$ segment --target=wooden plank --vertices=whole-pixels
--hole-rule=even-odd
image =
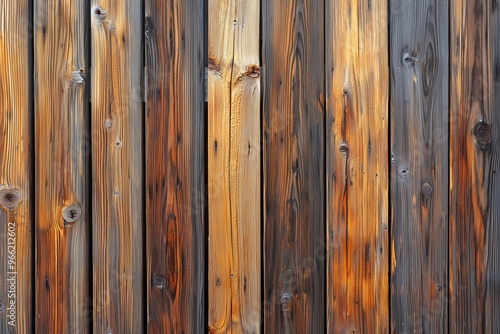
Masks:
[[[209,28],[208,43],[209,65],[208,145],[209,195],[209,332],[214,333],[260,333],[260,281],[261,277],[260,262],[260,192],[260,102],[259,31],[259,0],[209,0]]]
[[[264,252],[264,330],[270,333],[320,333],[325,331],[325,232],[324,123],[324,72],[325,68],[324,53],[324,3],[320,1],[278,1],[264,0],[262,4],[263,47],[262,56],[265,71],[263,104],[264,122],[264,191],[265,219]]]
[[[28,24],[31,18],[29,0],[5,1],[0,5],[0,16],[2,20],[0,27],[0,236],[1,240],[0,253],[0,333],[32,333],[33,303],[33,246],[32,230],[33,222],[32,175],[33,169],[31,156],[33,136],[31,132],[32,113],[30,93],[31,89],[31,41]]]
[[[146,175],[147,193],[146,197],[147,239],[148,333],[201,333],[206,331],[205,314],[205,231],[203,195],[204,191],[205,159],[203,79],[204,75],[203,16],[203,1],[147,0],[145,11],[147,93],[146,108]]]
[[[326,68],[327,116],[326,120],[327,152],[327,238],[328,242],[327,301],[327,320],[328,332],[343,333],[383,333],[389,331],[389,302],[388,279],[389,275],[388,214],[388,89],[389,85],[388,66],[388,49],[387,0],[360,1],[342,0],[327,4]]]
[[[450,58],[451,62],[450,137],[450,286],[449,296],[450,306],[450,333],[494,333],[500,331],[500,320],[497,313],[500,308],[500,290],[498,284],[500,277],[500,266],[498,246],[500,239],[500,231],[497,226],[500,215],[497,204],[500,199],[500,181],[496,174],[500,169],[498,132],[500,128],[500,118],[498,112],[500,108],[500,41],[498,33],[500,26],[500,11],[498,2],[491,0],[452,0],[450,15]]]
[[[448,125],[449,85],[448,1],[439,0],[424,0],[416,2],[409,0],[392,0],[390,24],[391,76],[391,151],[392,155],[391,172],[391,205],[392,209],[391,234],[392,257],[391,262],[391,332],[406,333],[448,333],[448,321],[447,285],[448,241]]]
[[[116,1],[112,0],[93,1],[91,11],[92,69],[92,126],[93,130],[92,171],[92,197],[93,219],[92,244],[93,252],[93,331],[97,333],[139,333],[144,330],[143,269],[143,232],[144,228],[143,211],[143,116],[141,98],[141,73],[142,59],[141,55],[142,9],[141,1],[131,0]]]
[[[34,39],[35,53],[34,65],[35,91],[35,145],[36,247],[36,331],[46,333],[77,332],[88,332],[89,324],[85,318],[89,281],[88,233],[90,216],[88,199],[89,173],[89,156],[87,150],[87,142],[89,118],[85,76],[88,64],[86,57],[88,45],[85,32],[88,7],[85,0],[73,1],[38,0],[34,2],[35,32]]]

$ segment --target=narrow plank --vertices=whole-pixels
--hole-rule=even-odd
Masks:
[[[115,1],[111,0],[93,1],[91,9],[92,73],[92,171],[92,187],[93,229],[92,233],[93,263],[93,331],[97,333],[139,333],[144,330],[143,279],[144,274],[143,257],[144,252],[143,235],[144,226],[143,213],[144,209],[143,178],[143,119],[141,97],[141,78],[142,54],[141,39],[143,14],[141,1],[131,0]]]
[[[202,201],[204,192],[205,159],[203,80],[204,73],[203,18],[203,1],[147,0],[145,10],[147,94],[146,105],[146,173],[147,193],[146,197],[147,241],[148,333],[201,333],[206,331],[205,314],[205,237],[204,206]]]
[[[265,220],[264,243],[264,330],[269,333],[320,333],[325,331],[325,246],[324,109],[325,105],[324,78],[325,60],[324,29],[324,1],[278,1],[264,0],[262,13],[263,39],[262,61],[265,70],[263,103],[264,137],[264,190]]]
[[[35,0],[34,5],[35,29],[34,33],[35,123],[35,145],[36,247],[36,331],[44,333],[88,332],[90,326],[85,316],[89,282],[88,232],[90,215],[88,199],[89,173],[89,157],[87,145],[89,118],[85,76],[87,69],[86,53],[88,46],[85,33],[88,8],[86,1]]]
[[[388,96],[389,92],[387,0],[361,1],[343,0],[327,3],[326,70],[327,114],[326,118],[327,218],[328,261],[327,278],[327,332],[342,333],[384,333],[389,331],[389,297],[388,282],[389,272],[388,215]]]
[[[261,191],[260,186],[260,102],[259,31],[259,0],[209,0],[209,19],[208,52],[209,57],[208,154],[209,182],[208,186],[209,208],[209,268],[208,272],[209,292],[209,332],[214,333],[260,333],[260,281],[261,277],[260,252]]]
[[[392,0],[390,4],[392,10],[390,19],[391,33],[390,49],[391,53],[391,99],[390,103],[391,125],[391,151],[392,155],[391,174],[391,197],[392,201],[391,240],[392,251],[391,268],[391,332],[404,333],[448,333],[447,273],[448,255],[448,127],[449,84],[448,2],[440,0],[424,0],[417,2],[409,0]]]
[[[450,333],[495,333],[500,331],[500,319],[497,314],[500,307],[500,290],[497,285],[500,280],[500,258],[497,244],[500,242],[500,231],[497,226],[500,216],[497,204],[500,200],[500,185],[497,173],[500,169],[499,148],[500,118],[498,114],[500,107],[500,41],[498,33],[500,26],[500,11],[498,2],[493,0],[452,0],[450,15],[450,58],[451,62],[450,137],[450,286],[449,294],[450,311]]]
[[[32,177],[33,169],[31,156],[33,135],[31,131],[32,113],[30,99],[31,81],[30,49],[31,41],[28,23],[30,19],[30,4],[28,0],[4,1],[0,4],[0,16],[2,20],[0,27],[0,237],[2,241],[0,249],[0,333],[32,333],[33,303],[32,287],[33,283],[33,239],[32,235],[33,217]]]

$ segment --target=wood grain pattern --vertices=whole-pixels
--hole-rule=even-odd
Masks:
[[[498,112],[500,105],[500,42],[498,32],[500,28],[500,11],[498,2],[491,0],[451,0],[450,31],[451,88],[450,111],[451,115],[450,134],[450,287],[449,295],[450,307],[450,333],[495,333],[500,331],[500,319],[497,311],[500,307],[500,267],[498,245],[500,241],[500,231],[497,225],[500,220],[498,205],[500,198],[500,186],[497,174],[500,168],[499,151],[499,139],[500,119]]]
[[[205,253],[204,191],[205,159],[203,84],[204,71],[203,26],[203,1],[146,0],[145,26],[147,89],[146,112],[146,195],[147,239],[148,333],[206,333],[205,314]]]
[[[86,1],[38,1],[34,1],[35,30],[34,41],[35,51],[34,68],[35,90],[35,139],[36,253],[36,331],[44,333],[89,332],[89,323],[85,318],[89,281],[88,234],[90,214],[88,204],[89,168],[89,153],[87,140],[89,120],[85,75],[87,68],[86,54],[88,45],[86,38],[88,7]]]
[[[428,0],[416,2],[409,0],[392,0],[391,5],[391,63],[391,150],[392,156],[391,177],[392,218],[391,229],[392,260],[391,281],[391,331],[401,333],[446,333],[448,324],[447,281],[448,247],[448,130],[449,79],[448,66],[449,45],[448,40],[449,25],[448,16],[448,1]]]
[[[143,292],[143,254],[144,250],[143,237],[144,224],[143,215],[144,188],[143,181],[143,116],[141,98],[141,54],[142,8],[140,1],[130,0],[115,1],[111,0],[93,0],[91,11],[92,69],[92,127],[93,131],[92,170],[93,187],[92,192],[93,224],[92,238],[93,258],[93,331],[97,333],[141,333],[144,329]]]
[[[33,219],[33,191],[32,176],[33,168],[31,156],[33,141],[32,127],[31,86],[31,41],[28,23],[31,17],[29,0],[3,1],[0,5],[0,16],[2,20],[0,26],[0,240],[0,333],[32,333],[33,303],[32,287],[33,283],[33,239],[32,235]],[[18,274],[12,275],[12,271]]]
[[[325,242],[324,113],[325,104],[324,79],[324,3],[320,1],[278,1],[264,0],[262,4],[263,45],[262,56],[265,71],[263,105],[264,131],[264,194],[265,216],[264,255],[264,331],[271,333],[319,333],[325,330]]]
[[[259,32],[259,0],[209,0],[209,29],[208,44],[209,66],[208,144],[209,198],[209,273],[208,277],[209,303],[209,332],[214,333],[260,333],[260,237],[260,206],[260,105]]]
[[[327,115],[326,123],[327,147],[327,211],[328,269],[327,276],[328,332],[343,333],[388,333],[389,309],[388,278],[389,274],[388,215],[388,96],[389,78],[388,74],[387,1],[380,0],[364,1],[341,0],[329,3],[327,7],[326,67]]]

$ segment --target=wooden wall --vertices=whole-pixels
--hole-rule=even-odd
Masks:
[[[1,0],[0,9],[0,333],[358,333],[496,333],[500,331],[500,248],[500,210],[500,163],[497,147],[500,142],[500,6],[496,0],[292,0]]]

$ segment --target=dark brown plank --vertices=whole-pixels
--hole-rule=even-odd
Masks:
[[[327,2],[326,74],[327,96],[326,134],[327,138],[327,224],[328,255],[327,290],[327,325],[329,333],[387,333],[389,325],[389,295],[388,286],[389,268],[388,165],[387,153],[388,139],[388,97],[389,93],[387,0],[358,1],[339,0]]]
[[[391,242],[392,248],[391,271],[391,331],[401,333],[447,333],[448,323],[447,283],[448,243],[448,125],[449,84],[448,1],[436,0],[413,1],[409,0],[392,0],[390,4],[391,12],[390,22],[391,30],[391,105],[391,182]]]
[[[88,332],[90,323],[86,318],[86,309],[88,298],[89,257],[88,249],[90,216],[88,199],[89,173],[89,146],[87,142],[89,125],[88,92],[85,78],[88,71],[87,52],[89,45],[86,39],[88,8],[87,1],[53,0],[45,1],[35,0],[35,45],[34,73],[35,83],[35,145],[36,246],[36,331],[42,333]]]
[[[33,186],[32,182],[33,162],[31,157],[33,134],[31,130],[33,121],[30,92],[32,75],[30,62],[31,44],[30,26],[31,18],[30,1],[25,0],[3,1],[0,6],[0,16],[2,22],[0,26],[0,241],[0,333],[32,333],[33,303],[32,287],[34,283],[33,260],[33,204]]]
[[[500,230],[497,225],[500,221],[500,213],[498,204],[500,200],[500,181],[498,177],[500,169],[499,149],[500,109],[500,17],[499,2],[494,0],[451,0],[450,30],[451,87],[450,111],[451,115],[450,132],[450,285],[449,293],[450,311],[450,333],[500,333],[500,319],[497,314],[500,307],[500,251],[498,247],[500,240]]]
[[[205,297],[204,272],[205,268],[204,209],[204,125],[203,80],[204,71],[203,26],[203,1],[146,0],[145,15],[146,70],[147,80],[146,115],[146,203],[147,239],[146,244],[147,260],[148,333],[206,333],[205,314]]]
[[[91,107],[92,128],[92,210],[93,296],[93,333],[142,333],[144,329],[144,288],[143,284],[144,270],[143,257],[145,245],[143,241],[144,221],[144,186],[143,165],[144,161],[143,146],[144,133],[143,128],[143,109],[141,97],[142,46],[141,48],[143,18],[141,1],[137,0],[93,0],[91,10],[92,72]]]
[[[264,125],[264,203],[265,207],[264,256],[264,331],[271,333],[319,333],[325,330],[325,254],[324,240],[325,236],[324,119],[324,3],[320,1],[279,1],[263,0],[262,5],[262,15],[263,41],[262,59],[265,72],[263,105]]]

